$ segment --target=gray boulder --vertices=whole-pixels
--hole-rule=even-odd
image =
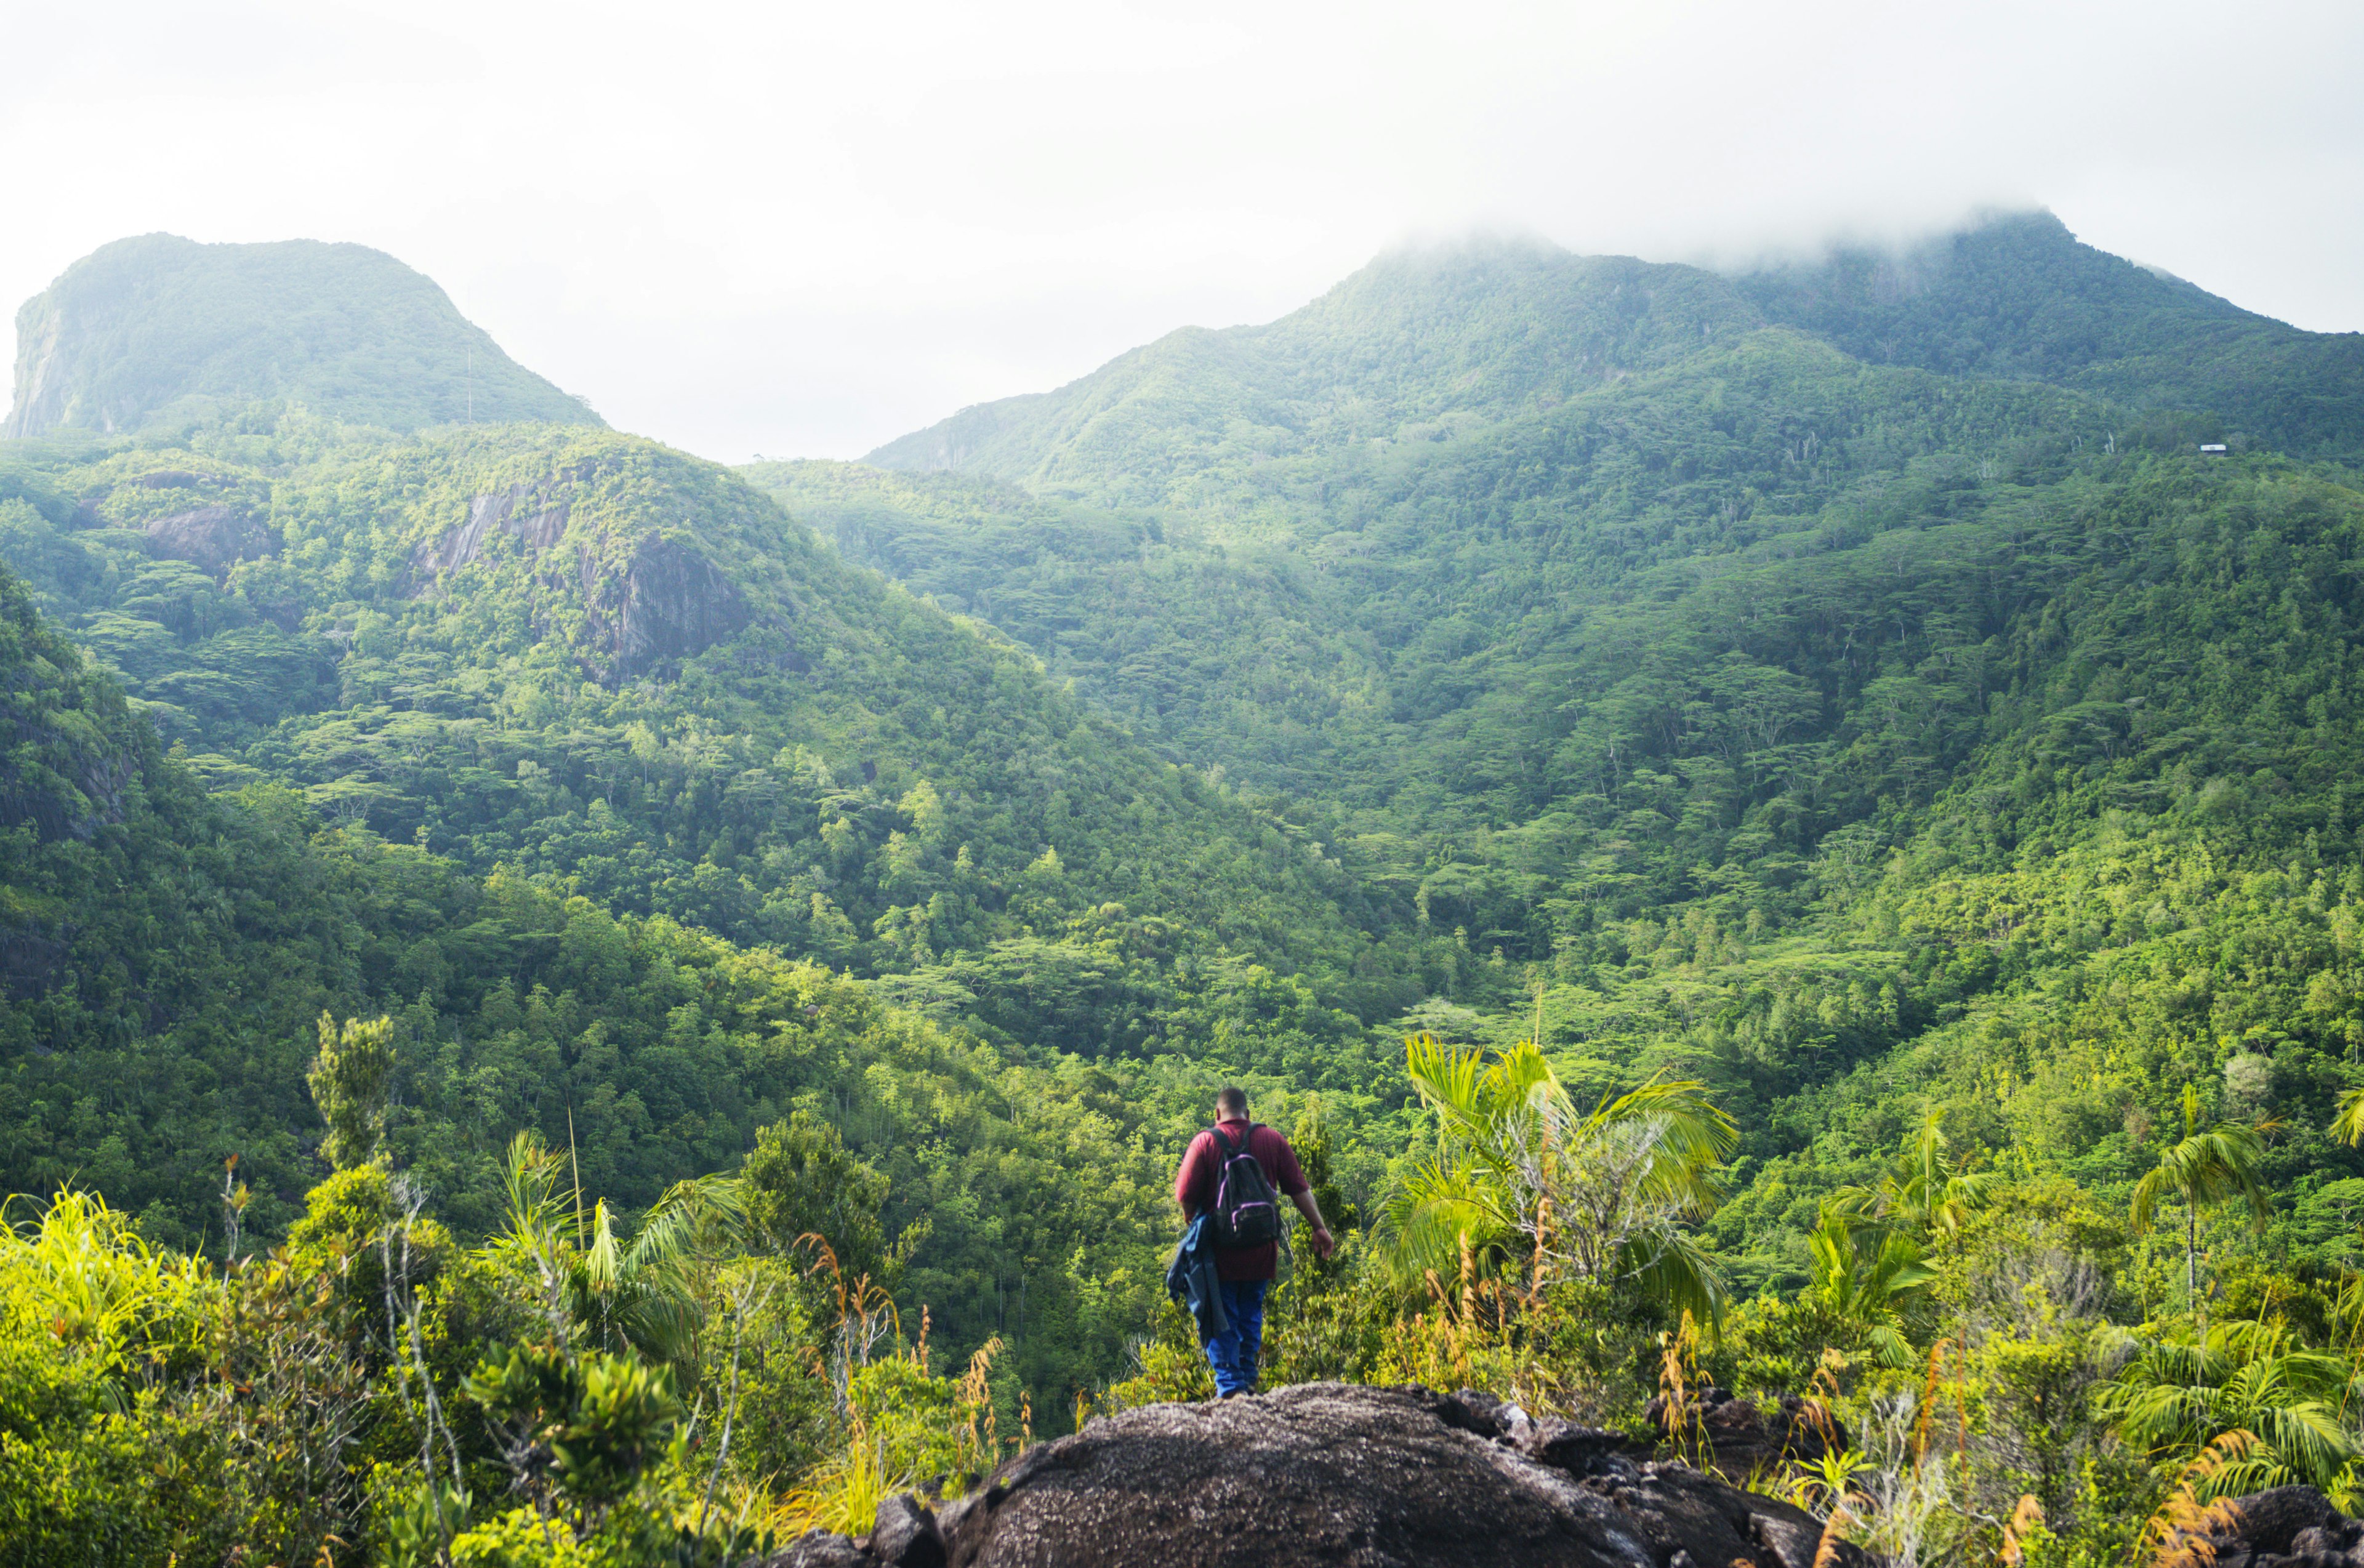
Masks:
[[[2223,1508],[2231,1522],[2210,1536],[2216,1568],[2354,1568],[2364,1562],[2364,1524],[2343,1516],[2316,1488],[2304,1485],[2287,1485],[2237,1498]]]
[[[1521,1411],[1478,1396],[1318,1383],[1223,1402],[1149,1407],[1091,1421],[1083,1431],[1028,1450],[938,1513],[909,1497],[882,1507],[875,1535],[851,1544],[870,1564],[944,1562],[951,1568],[1295,1568],[1327,1563],[1363,1568],[1811,1568],[1821,1528],[1809,1515],[1680,1464],[1641,1463],[1615,1451],[1610,1434],[1528,1420]],[[1865,1568],[1863,1553],[1841,1544],[1834,1560],[1845,1568]],[[1550,1451],[1571,1455],[1575,1470],[1534,1457]]]

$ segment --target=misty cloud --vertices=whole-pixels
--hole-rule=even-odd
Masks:
[[[1537,231],[1572,248],[1736,264],[1845,237],[1897,243],[1987,206],[2049,206],[2088,241],[2169,270],[2251,307],[2321,330],[2364,328],[2364,114],[2352,89],[2364,18],[2354,6],[1707,4],[1103,6],[519,6],[428,3],[14,12],[0,128],[11,149],[11,221],[0,230],[0,295],[21,300],[105,240],[162,228],[201,239],[347,239],[383,247],[434,276],[519,360],[590,398],[611,421],[713,456],[851,455],[970,402],[1055,384],[1176,326],[1266,319],[1296,306],[1391,242],[1480,225]]]

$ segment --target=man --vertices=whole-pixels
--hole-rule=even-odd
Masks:
[[[1243,1151],[1252,1156],[1269,1187],[1288,1196],[1310,1226],[1315,1251],[1326,1260],[1335,1245],[1288,1140],[1275,1129],[1251,1122],[1247,1096],[1237,1087],[1224,1087],[1217,1097],[1217,1127],[1194,1138],[1176,1173],[1175,1192],[1187,1223],[1215,1207],[1225,1162]],[[1257,1380],[1264,1299],[1277,1269],[1277,1242],[1267,1240],[1256,1245],[1219,1248],[1215,1258],[1223,1325],[1210,1335],[1202,1330],[1202,1347],[1213,1373],[1219,1398],[1254,1392]]]

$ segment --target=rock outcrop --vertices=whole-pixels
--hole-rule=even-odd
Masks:
[[[565,531],[569,512],[568,501],[551,493],[551,485],[519,482],[499,490],[472,496],[466,519],[438,537],[419,545],[411,557],[412,576],[423,584],[480,558],[486,537],[496,529],[513,535],[531,550],[544,550],[556,543]]]
[[[2289,1485],[2238,1498],[2219,1507],[2231,1522],[2210,1536],[2216,1568],[2350,1568],[2364,1561],[2364,1522],[2344,1517],[2315,1487]]]
[[[200,507],[155,519],[145,526],[149,550],[156,556],[189,562],[217,578],[239,560],[252,560],[277,553],[282,540],[269,527],[238,507],[216,505]]]
[[[1481,1396],[1318,1383],[1220,1403],[1154,1406],[1092,1421],[1079,1433],[1042,1444],[1004,1465],[939,1513],[910,1495],[883,1504],[874,1533],[859,1540],[810,1534],[771,1559],[771,1568],[1297,1568],[1317,1564],[1424,1568],[1812,1568],[1823,1532],[1812,1516],[1684,1465],[1637,1462],[1613,1434],[1542,1421]],[[1868,1561],[1855,1548],[1834,1543],[1836,1563],[1860,1568]]]
[[[1778,1412],[1767,1414],[1752,1402],[1709,1385],[1687,1401],[1675,1429],[1680,1430],[1682,1449],[1695,1455],[1699,1463],[1731,1479],[1743,1480],[1754,1473],[1770,1473],[1793,1461],[1811,1464],[1826,1454],[1850,1446],[1845,1427],[1821,1404],[1792,1395],[1783,1396]],[[1650,1422],[1661,1430],[1670,1429],[1664,1396],[1651,1399],[1645,1413]]]
[[[741,591],[717,564],[686,542],[662,536],[647,536],[638,542],[623,576],[617,608],[608,626],[614,679],[626,680],[701,651],[738,633],[750,624],[750,612]]]
[[[552,552],[567,532],[571,513],[570,488],[589,476],[588,465],[472,496],[465,519],[417,547],[409,561],[415,593],[425,594],[442,577],[480,559],[494,533],[509,534],[535,557],[534,576],[550,588],[580,591],[587,609],[585,662],[612,685],[669,666],[739,634],[755,618],[740,587],[692,541],[654,532],[639,538],[619,563],[619,540],[596,535],[579,538],[571,551]],[[778,662],[799,671],[806,666],[786,638]]]

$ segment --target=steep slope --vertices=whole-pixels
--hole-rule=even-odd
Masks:
[[[1121,1061],[1097,1066],[987,1045],[885,1004],[862,984],[655,917],[618,919],[559,884],[503,871],[480,878],[443,855],[325,821],[295,792],[268,784],[209,796],[103,674],[41,618],[20,583],[0,572],[0,698],[9,741],[0,759],[0,1191],[40,1195],[71,1182],[136,1215],[150,1240],[193,1248],[221,1235],[224,1162],[235,1156],[249,1243],[278,1240],[318,1176],[320,1124],[304,1082],[320,1014],[396,1016],[389,1148],[462,1235],[482,1235],[501,1222],[500,1151],[520,1129],[573,1151],[587,1190],[630,1207],[649,1204],[669,1182],[735,1166],[764,1125],[825,1106],[853,1151],[884,1173],[887,1236],[915,1225],[905,1284],[962,1353],[999,1330],[1040,1390],[1084,1386],[1122,1373],[1126,1339],[1146,1317],[1164,1224],[1159,1150],[1188,1135],[1204,1090]],[[1051,1332],[1002,1313],[1005,1284]]]
[[[1763,270],[1734,281],[1768,319],[1811,330],[1867,362],[1917,366],[1947,374],[2040,380],[2091,392],[2131,408],[2192,411],[2190,436],[2314,455],[2364,455],[2364,334],[2318,334],[2260,317],[2191,285],[2083,245],[2049,212],[2003,216],[1894,254],[1842,249],[1813,263]]]
[[[1254,538],[1188,510],[1133,516],[1063,506],[961,475],[895,475],[844,465],[766,465],[749,471],[863,559],[1012,631],[1157,743],[1262,786],[1313,793],[1349,809],[1399,809],[1506,824],[1554,793],[1536,745],[1548,756],[1573,695],[1540,673],[1597,641],[1592,617],[1653,588],[1651,574],[1727,571],[1675,563],[1733,560],[1790,534],[1829,534],[1821,515],[1834,506],[1888,520],[1838,535],[1858,543],[1925,505],[1952,508],[1992,482],[2057,468],[2075,444],[2106,439],[2101,411],[2047,388],[1954,382],[1912,372],[1870,371],[1796,334],[1760,330],[1656,374],[1631,377],[1549,410],[1345,462],[1319,452],[1267,464],[1258,473]],[[1529,712],[1540,699],[1560,718]]]
[[[405,442],[351,436],[294,421],[269,439],[230,435],[200,450],[130,445],[23,472],[28,499],[0,502],[0,548],[217,780],[286,779],[341,822],[433,846],[482,873],[498,864],[563,874],[611,908],[671,917],[873,973],[905,973],[963,951],[980,967],[938,998],[991,1004],[1017,1038],[1078,1050],[1131,1050],[1205,1029],[1175,995],[1176,968],[1224,956],[1321,977],[1326,998],[1352,1002],[1383,915],[1302,832],[1152,755],[1044,679],[1032,657],[845,564],[740,479],[654,444],[604,432],[522,427],[441,432]],[[1188,984],[1193,995],[1245,984],[1221,965]]]
[[[2303,1197],[2359,1168],[2316,1130],[2334,1091],[2351,1084],[2363,871],[2347,729],[2359,496],[2276,457],[2198,458],[2188,422],[2146,417],[2021,372],[2124,367],[2135,343],[2192,340],[2135,332],[2125,329],[2080,361],[2054,319],[2002,324],[1962,375],[1864,362],[1790,328],[1741,333],[1660,370],[1422,445],[1297,454],[1228,475],[1209,506],[1098,511],[968,474],[779,464],[754,474],[857,556],[1009,629],[1157,745],[1321,805],[1313,824],[1355,874],[1414,904],[1428,998],[1400,1022],[1504,1042],[1540,1024],[1565,1073],[1603,1090],[1662,1071],[1705,1079],[1743,1124],[1748,1178],[1714,1233],[1743,1284],[1801,1281],[1815,1199],[1904,1135],[1907,1113],[1934,1103],[1969,1142],[2032,1150],[2113,1206],[2150,1159],[2187,1081],[2238,1116],[2280,1114],[2305,1129],[2275,1146],[2275,1179]],[[2336,1250],[2333,1217],[2315,1208],[2264,1245]],[[1901,343],[1935,358],[1944,334],[1913,327]]]
[[[508,359],[485,332],[465,320],[438,285],[390,256],[358,245],[296,240],[265,244],[203,244],[160,233],[116,241],[80,260],[18,311],[13,403],[1,434],[18,439],[66,428],[111,432],[187,420],[215,407],[262,398],[292,402],[344,421],[405,430],[442,423],[529,420],[599,424],[588,406]]]
[[[1304,308],[1266,326],[1177,331],[1053,393],[982,405],[876,450],[865,461],[881,467],[920,471],[957,469],[1105,504],[1155,505],[1183,501],[1275,458],[1377,443],[1433,441],[1520,410],[1551,406],[1580,391],[1671,362],[1715,336],[1756,325],[1756,313],[1723,280],[1700,271],[1613,257],[1577,257],[1538,242],[1476,241],[1387,254]]]

